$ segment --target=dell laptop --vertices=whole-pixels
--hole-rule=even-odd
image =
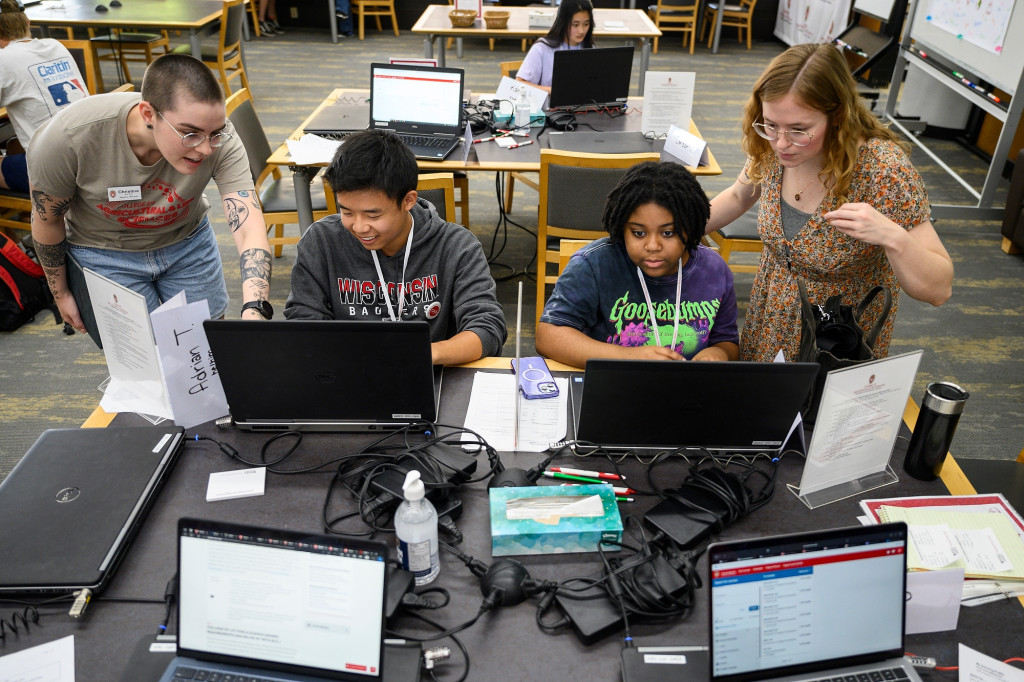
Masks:
[[[326,679],[359,682],[398,680],[413,682],[419,678],[420,646],[403,648],[401,660],[385,654],[384,617],[387,576],[387,547],[384,543],[342,536],[270,529],[236,524],[184,518],[178,522],[178,625],[177,652],[160,681],[212,679],[281,682],[309,681]]]
[[[123,428],[53,429],[44,432],[0,485],[0,546],[4,549],[0,566],[0,593],[43,593],[70,592],[87,588],[95,592],[105,587],[120,562],[177,459],[184,443],[184,428],[172,425]]]
[[[904,657],[904,638],[907,525],[895,523],[793,534],[711,544],[707,550],[709,565],[710,682],[746,682],[750,681],[793,682],[840,680],[896,680],[918,682],[920,678]]]
[[[459,144],[464,131],[462,123],[462,107],[465,75],[463,70],[422,66],[373,63],[371,69],[370,128],[392,130],[410,147],[417,159],[439,161],[448,156]]]
[[[816,363],[680,362],[649,360],[612,360],[592,359],[587,362],[585,374],[570,375],[570,398],[572,402],[576,441],[614,449],[668,449],[694,447],[712,450],[768,452],[780,450],[784,445],[796,417],[811,389],[819,367]],[[642,397],[636,398],[638,387],[642,387]]]
[[[354,432],[397,430],[415,423],[435,421],[439,383],[435,384],[428,325],[425,321],[334,321],[273,320],[256,323],[240,320],[205,320],[204,326],[234,425],[243,430]]]
[[[601,107],[623,108],[626,104],[629,92],[634,50],[633,46],[571,50],[559,50],[554,52],[548,109],[571,109],[579,107]]]

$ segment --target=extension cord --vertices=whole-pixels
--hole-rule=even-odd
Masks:
[[[621,612],[618,606],[605,591],[599,588],[592,588],[585,591],[572,593],[585,598],[575,599],[556,594],[555,598],[563,612],[569,617],[573,630],[583,645],[590,645],[620,630],[623,625]],[[648,566],[660,579],[660,588],[650,573],[638,575],[639,581],[651,591],[663,591],[667,588],[668,593],[677,598],[689,588],[686,581],[659,553]]]

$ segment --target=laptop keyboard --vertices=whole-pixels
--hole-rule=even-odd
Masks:
[[[262,676],[255,676],[240,674],[227,673],[212,670],[196,668],[188,666],[178,666],[175,670],[173,680],[189,680],[199,682],[288,682],[279,678],[270,678]]]
[[[406,134],[398,134],[398,136],[407,146],[414,147],[438,148],[445,147],[451,143],[451,138],[424,135]]]
[[[812,682],[878,682],[904,680],[908,679],[906,671],[901,667],[896,667],[842,676],[822,678],[809,681]]]

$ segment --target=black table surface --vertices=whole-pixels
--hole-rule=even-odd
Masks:
[[[265,496],[209,503],[205,499],[209,473],[243,467],[207,442],[189,442],[108,588],[93,601],[82,620],[68,618],[65,608],[43,607],[41,622],[0,640],[0,656],[74,634],[76,671],[78,680],[143,679],[125,671],[132,651],[142,636],[155,634],[164,613],[163,604],[111,601],[117,599],[162,600],[166,583],[175,575],[175,534],[178,517],[190,516],[309,531],[322,531],[322,507],[333,467],[317,473],[286,475],[268,473]],[[537,599],[516,606],[496,609],[458,635],[471,655],[470,680],[619,680],[620,636],[616,635],[585,647],[570,630],[545,635],[535,623]],[[936,657],[941,665],[956,665],[958,641],[999,659],[1024,654],[1024,608],[1014,599],[961,610],[957,631],[907,637],[907,649],[916,654]],[[775,495],[768,505],[728,527],[719,537],[730,539],[855,524],[860,511],[857,497],[809,511],[784,485],[799,482],[804,459],[788,454],[780,462]],[[434,584],[452,592],[449,606],[425,614],[449,628],[475,616],[483,599],[478,580],[454,556],[441,552],[441,574]],[[634,625],[632,634],[640,645],[707,644],[707,591],[700,588],[696,606],[686,618],[663,623]],[[487,488],[482,481],[459,490],[465,511],[457,523],[465,535],[461,550],[487,563],[491,562]],[[298,469],[356,451],[374,437],[359,435],[305,434],[295,454],[279,467]],[[601,562],[595,553],[517,557],[535,579],[556,580],[598,572]],[[474,370],[458,369],[445,371],[440,419],[444,423],[462,423]],[[257,460],[268,435],[218,429],[211,422],[187,431],[230,442],[245,459]],[[899,466],[906,441],[899,439],[892,463],[902,479],[898,483],[860,497],[946,494],[941,481],[926,483],[906,477]],[[688,467],[682,460],[673,460],[655,469],[659,486],[668,487],[680,483]],[[619,465],[633,488],[648,489],[644,465],[630,458]],[[431,630],[401,614],[388,625],[401,633],[428,635]],[[464,662],[453,645],[453,660],[438,669],[439,680],[456,680]],[[544,459],[542,454],[502,454],[504,465],[530,467]],[[641,514],[658,500],[641,495],[635,503],[621,505],[622,514]],[[609,468],[608,462],[578,461],[568,454],[554,463],[585,468]],[[139,416],[121,414],[112,426],[145,426]],[[333,513],[354,509],[353,501],[341,495],[330,505]],[[932,679],[955,679],[955,673],[935,673]],[[9,619],[11,606],[3,604],[0,615]],[[698,569],[705,575],[708,566],[702,559]],[[111,485],[116,485],[117,471],[110,471]],[[488,466],[481,455],[478,471]],[[393,544],[393,534],[380,537]]]

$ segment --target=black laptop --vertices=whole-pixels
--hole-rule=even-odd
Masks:
[[[322,108],[303,128],[304,133],[317,135],[331,139],[342,139],[349,134],[366,129],[369,123],[370,108],[367,103],[354,103],[347,99],[335,102]]]
[[[917,682],[921,679],[904,657],[904,639],[907,527],[903,522],[801,533],[712,544],[707,549],[709,568],[710,682],[744,682],[756,680],[777,682],[887,680]]]
[[[419,676],[421,646],[386,645],[383,637],[388,553],[385,543],[342,536],[271,529],[230,523],[184,518],[178,522],[178,628],[177,653],[160,680],[244,680],[248,682],[288,682],[321,680],[417,682]]]
[[[465,129],[462,123],[462,107],[465,75],[464,70],[421,66],[374,63],[371,67],[370,129],[391,129],[410,147],[417,159],[441,161],[460,144]]]
[[[241,320],[206,320],[204,326],[235,427],[255,431],[305,431],[356,432],[396,430],[416,422],[435,421],[439,383],[435,384],[428,323],[421,321],[318,321],[274,320],[255,323]]]
[[[572,401],[576,440],[614,449],[699,447],[714,450],[772,452],[782,447],[800,409],[811,389],[819,367],[816,363],[703,362],[640,360],[595,360],[587,361],[585,374],[570,375],[570,397]]]
[[[87,588],[95,592],[105,587],[155,499],[183,446],[184,429],[174,426],[46,430],[0,485],[0,545],[3,549],[0,564],[0,593],[37,593],[68,592]]]
[[[553,57],[551,88],[548,104],[549,109],[562,109],[580,107],[624,107],[628,99],[634,51],[633,46],[555,51]]]

